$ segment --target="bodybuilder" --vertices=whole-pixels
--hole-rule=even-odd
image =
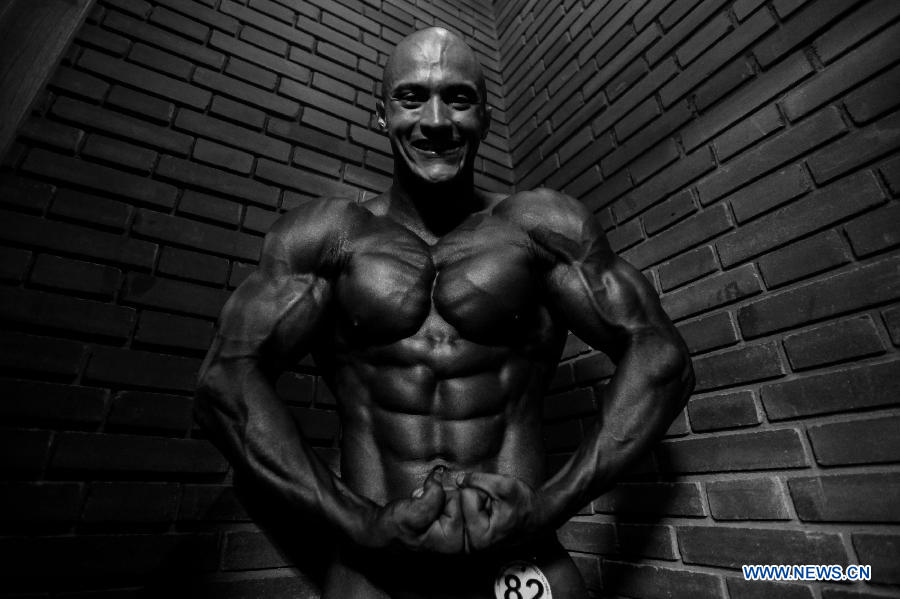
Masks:
[[[384,194],[361,204],[331,199],[310,202],[284,215],[266,237],[259,268],[237,289],[224,308],[216,338],[203,365],[196,406],[198,420],[236,467],[294,509],[328,522],[340,539],[340,551],[325,583],[325,598],[412,597],[586,597],[580,575],[556,539],[555,529],[602,492],[664,432],[689,395],[694,380],[685,347],[643,275],[612,253],[600,227],[580,203],[562,194],[543,189],[506,196],[481,192],[473,186],[473,162],[491,120],[480,66],[464,41],[442,28],[418,31],[400,42],[385,67],[382,98],[375,103],[379,124],[390,138],[395,161],[393,184]],[[598,418],[571,459],[554,475],[546,475],[541,426],[541,402],[569,331],[609,355],[618,367],[603,393]],[[340,479],[327,468],[306,443],[272,385],[279,374],[309,351],[337,399],[342,426]]]

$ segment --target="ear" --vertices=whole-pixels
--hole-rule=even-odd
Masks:
[[[376,99],[375,104],[375,111],[378,122],[379,127],[382,131],[386,131],[387,128],[386,123],[385,105],[382,99]]]
[[[489,132],[492,119],[492,108],[490,105],[486,105],[483,112],[483,116],[482,129],[481,139],[484,140],[487,136]]]

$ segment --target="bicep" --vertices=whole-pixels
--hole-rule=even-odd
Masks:
[[[549,289],[552,303],[569,328],[581,339],[617,360],[634,338],[648,333],[666,338],[674,336],[674,328],[662,309],[656,292],[643,275],[631,265],[617,256],[603,242],[581,259],[559,264],[550,272]]]

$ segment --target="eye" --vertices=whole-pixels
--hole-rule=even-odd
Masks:
[[[406,90],[395,94],[394,98],[403,108],[415,108],[422,104],[423,100],[420,94],[413,90]]]

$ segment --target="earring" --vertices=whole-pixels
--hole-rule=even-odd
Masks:
[[[378,119],[378,126],[382,129],[386,129],[386,121],[383,119]]]

